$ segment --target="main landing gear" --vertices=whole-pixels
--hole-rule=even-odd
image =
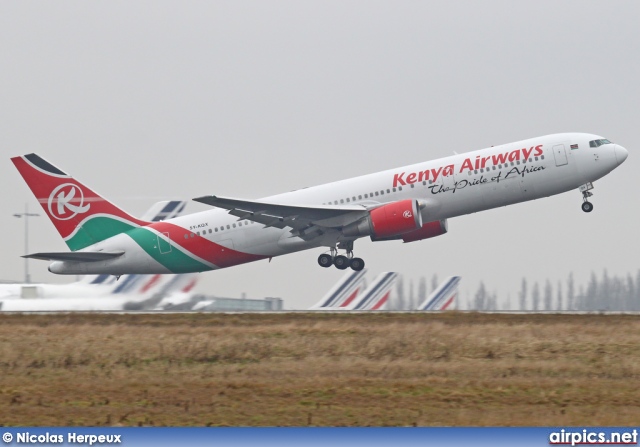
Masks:
[[[332,247],[331,250],[331,254],[323,253],[318,258],[318,264],[322,267],[327,268],[333,265],[340,270],[344,270],[349,267],[355,271],[359,271],[363,269],[365,265],[364,260],[357,257],[353,257],[353,243],[347,243],[347,256],[341,255],[337,255],[337,249]]]
[[[594,194],[589,191],[594,188],[592,183],[590,182],[580,186],[579,189],[583,196],[583,202],[581,206],[582,210],[587,213],[591,212],[593,209],[593,204],[587,200]]]

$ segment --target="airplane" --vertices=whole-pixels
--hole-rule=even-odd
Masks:
[[[430,311],[437,310],[447,310],[451,306],[458,294],[458,288],[461,277],[457,276],[451,276],[446,279],[421,303],[417,306],[416,310]]]
[[[212,195],[198,197],[193,200],[218,208],[158,222],[141,221],[120,209],[36,154],[13,157],[13,162],[71,251],[27,254],[26,257],[51,261],[49,271],[56,274],[109,274],[113,275],[200,272],[224,268],[314,248],[329,248],[317,258],[319,266],[358,270],[365,268],[364,260],[354,255],[354,241],[367,236],[373,241],[401,240],[406,243],[440,236],[448,232],[447,220],[458,216],[562,193],[578,188],[582,195],[582,211],[590,212],[593,183],[623,163],[629,154],[625,148],[597,135],[582,133],[564,133],[539,137],[447,157],[255,200],[244,200]]]
[[[348,307],[363,288],[364,284],[364,278],[367,268],[361,270],[349,272],[338,281],[315,305],[310,308],[310,310],[332,310],[344,308]]]

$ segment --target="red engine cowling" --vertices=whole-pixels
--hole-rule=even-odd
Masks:
[[[448,227],[446,219],[443,220],[430,222],[423,224],[421,228],[402,235],[401,237],[404,242],[412,242],[421,240],[442,235],[448,232]]]
[[[342,231],[345,236],[371,236],[371,240],[380,240],[399,239],[401,235],[421,229],[422,225],[421,214],[416,200],[407,199],[401,201],[390,203],[371,210],[367,219],[359,221],[344,227]]]

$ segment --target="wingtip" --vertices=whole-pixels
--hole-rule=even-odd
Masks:
[[[213,195],[206,195],[208,196],[203,196],[194,198],[191,200],[198,202],[207,204],[211,204],[209,203],[218,199],[217,196]]]

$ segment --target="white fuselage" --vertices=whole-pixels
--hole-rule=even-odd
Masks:
[[[422,222],[431,222],[566,192],[603,177],[626,159],[627,150],[613,143],[590,148],[589,141],[602,138],[593,134],[566,133],[545,136],[461,154],[264,198],[258,202],[304,206],[372,206],[407,199],[416,199],[421,202]],[[338,243],[348,239],[337,230],[329,231],[310,242],[291,236],[289,229],[266,228],[261,224],[248,221],[240,221],[225,210],[216,209],[171,219],[165,221],[183,229],[185,233],[193,232],[223,247],[246,254],[268,258],[320,246],[333,247]],[[151,257],[126,233],[118,235],[87,248],[86,251],[125,251],[122,257],[107,261],[85,263],[53,262],[50,267],[51,272],[67,274],[90,273],[175,273]],[[210,262],[202,262],[206,267],[198,271],[221,268]]]

